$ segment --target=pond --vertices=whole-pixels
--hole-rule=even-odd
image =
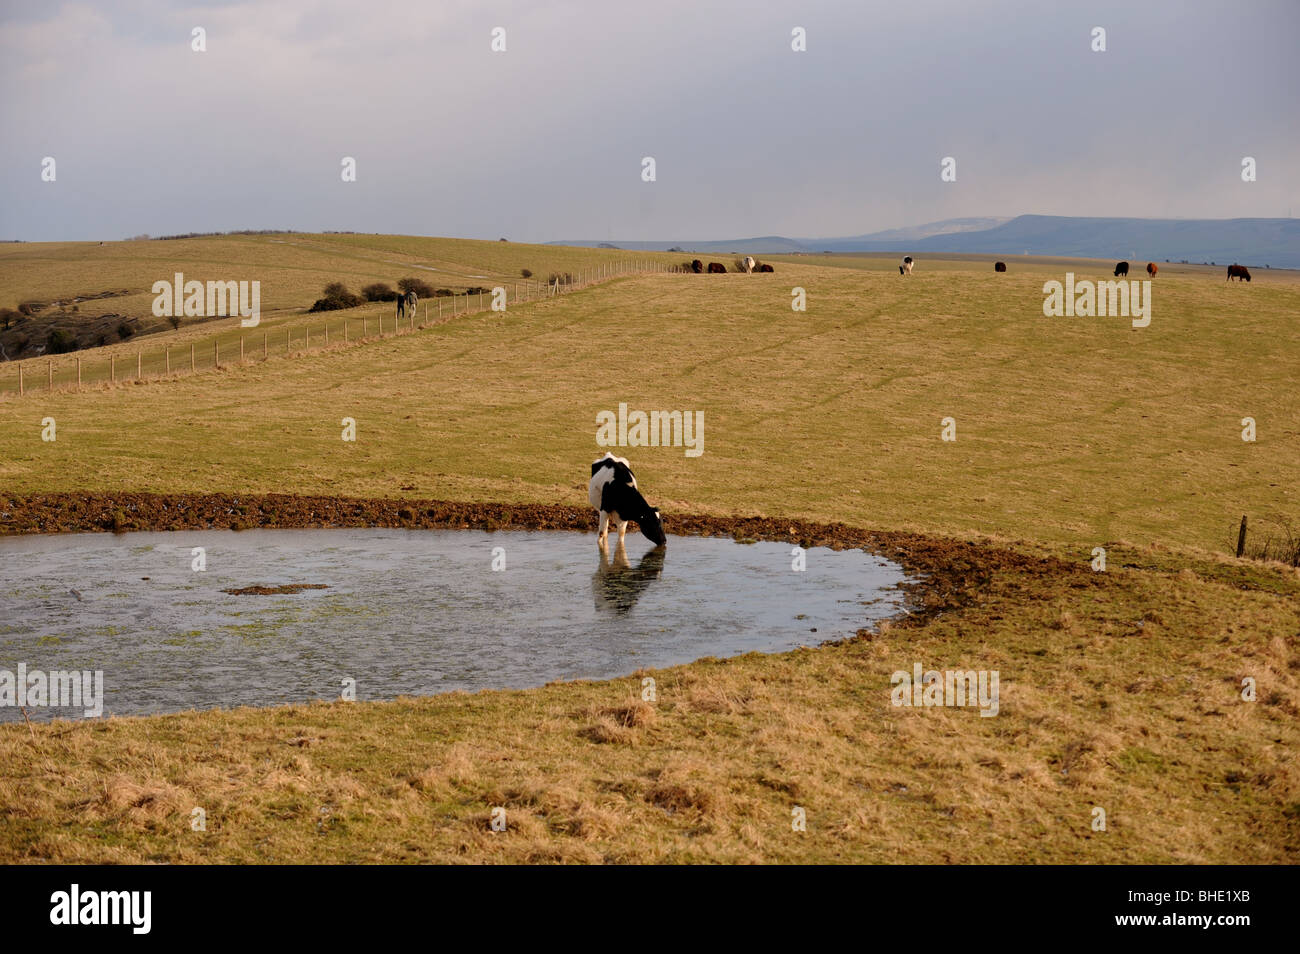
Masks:
[[[21,702],[31,719],[82,718],[85,708],[55,705],[65,696],[44,700],[29,691],[56,673],[87,673],[86,697],[93,695],[93,672],[102,672],[102,714],[127,715],[337,699],[350,684],[358,700],[493,688],[520,688],[579,678],[609,678],[713,656],[782,651],[852,635],[862,626],[904,612],[901,567],[861,550],[809,549],[798,572],[791,543],[740,543],[724,537],[673,536],[659,549],[637,535],[619,552],[613,534],[603,556],[593,534],[533,531],[350,529],[0,536],[0,721],[22,720]]]

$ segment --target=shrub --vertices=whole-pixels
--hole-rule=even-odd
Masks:
[[[362,288],[362,294],[367,301],[374,302],[388,302],[395,301],[397,297],[397,292],[390,286],[384,283],[373,283]]]
[[[4,308],[0,310],[0,321],[2,321],[4,329],[8,330],[13,323],[21,320],[24,316],[19,312],[13,309],[8,308]]]
[[[120,322],[116,330],[117,334],[120,340],[125,340],[132,336],[136,331],[126,322]]]
[[[1263,520],[1264,528],[1262,541],[1258,522],[1251,525],[1252,533],[1248,540],[1243,556],[1249,559],[1266,561],[1271,560],[1282,562],[1294,567],[1300,567],[1300,530],[1294,527],[1285,518],[1279,517],[1272,520]]]
[[[22,314],[28,316],[34,315],[44,307],[44,303],[33,301],[26,301],[18,304],[18,311]]]
[[[434,297],[434,289],[424,281],[418,278],[412,277],[407,277],[398,281],[398,287],[400,291],[404,293],[413,292],[420,298]]]
[[[349,292],[344,284],[339,282],[333,282],[326,285],[324,291],[324,297],[315,301],[308,312],[317,312],[350,308],[358,306],[366,301],[360,296]]]
[[[50,332],[47,339],[47,353],[54,354],[63,354],[76,350],[76,339],[69,331],[62,329],[55,329]]]
[[[490,293],[490,289],[479,286],[470,286],[464,290],[463,294],[470,295],[485,293],[483,294]]]
[[[174,330],[178,330],[180,324],[182,319],[180,315],[173,315],[168,317],[168,322],[170,323]]]
[[[567,284],[573,282],[573,277],[571,273],[552,273],[548,280],[548,284],[554,284],[558,281],[563,284]]]
[[[531,278],[533,274],[532,270],[524,267],[521,271],[521,276],[526,279]]]
[[[308,312],[319,312],[352,308],[364,303],[364,299],[360,296],[349,293],[343,296],[326,297],[316,300]]]

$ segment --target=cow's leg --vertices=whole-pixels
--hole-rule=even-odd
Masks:
[[[620,547],[624,546],[626,533],[629,521],[625,520],[620,517],[618,520],[618,544]]]
[[[598,535],[598,545],[603,548],[606,544],[609,521],[609,515],[606,511],[601,511]]]

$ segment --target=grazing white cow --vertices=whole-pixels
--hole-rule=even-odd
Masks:
[[[909,275],[912,273],[914,262],[912,256],[907,256],[903,258],[899,267],[900,275]]]
[[[752,273],[755,269],[757,264],[755,260],[752,256],[745,256],[743,260],[743,265],[746,273]]]
[[[623,545],[629,521],[635,520],[645,536],[657,545],[665,545],[666,539],[658,511],[650,507],[638,489],[628,461],[608,453],[592,464],[589,488],[589,501],[600,513],[598,545],[605,548],[611,516],[617,524],[619,546]]]

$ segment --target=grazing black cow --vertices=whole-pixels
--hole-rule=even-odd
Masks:
[[[758,266],[758,271],[764,273],[774,273],[774,268],[769,264],[763,263]]]
[[[711,274],[725,274],[726,270],[724,265],[720,263],[710,262],[707,268],[707,272]]]
[[[606,546],[609,522],[611,515],[617,524],[619,545],[623,544],[628,523],[635,519],[643,535],[658,545],[667,544],[658,510],[652,509],[637,488],[635,478],[626,459],[617,457],[607,452],[605,456],[592,464],[589,488],[589,501],[600,513],[598,544],[602,548]]]
[[[695,274],[703,273],[704,269],[704,266],[700,259],[696,259],[691,262],[691,269]]]
[[[995,272],[1006,272],[1007,268],[1006,263],[1000,261],[995,263]]]
[[[909,275],[912,273],[914,262],[912,256],[905,256],[902,261],[899,267],[900,275]]]
[[[1251,282],[1251,277],[1249,271],[1245,266],[1241,266],[1236,263],[1228,267],[1226,280],[1230,280],[1234,277],[1247,282]]]
[[[619,543],[611,559],[606,548],[600,551],[598,570],[591,581],[597,610],[608,610],[617,615],[627,614],[651,583],[662,576],[666,550],[666,546],[658,546],[646,552],[636,568],[632,568],[624,545]]]
[[[1127,276],[1129,268],[1129,263],[1126,261],[1122,261],[1117,263],[1114,270],[1114,277]]]

